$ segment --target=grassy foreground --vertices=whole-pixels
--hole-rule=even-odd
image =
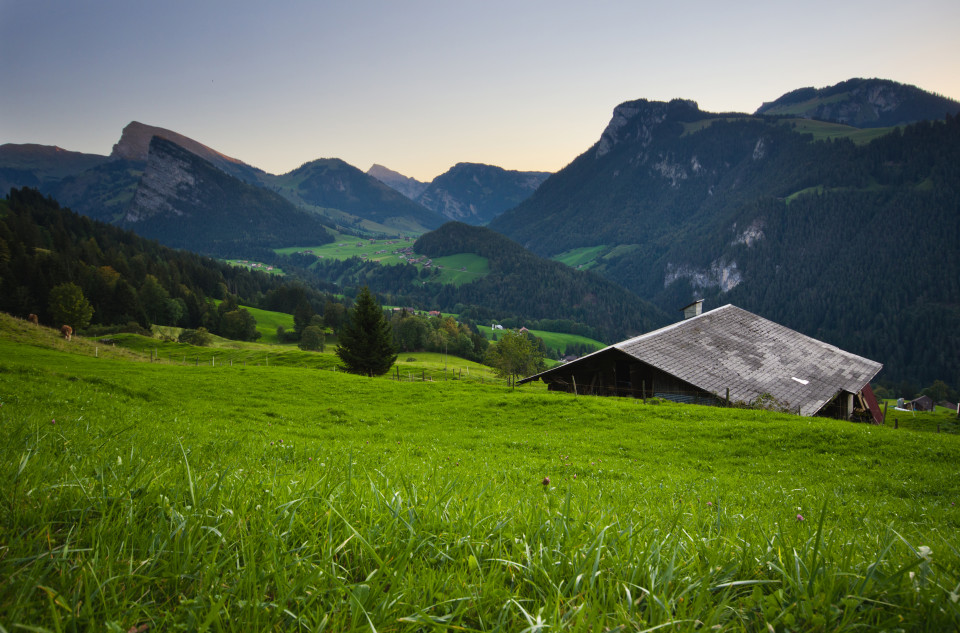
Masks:
[[[130,350],[85,351],[2,319],[0,332],[0,626],[5,631],[327,630],[432,631],[660,630],[749,631],[955,630],[960,624],[960,554],[957,547],[960,437],[765,413],[524,391],[466,381],[406,382],[362,378],[311,368],[131,362]]]

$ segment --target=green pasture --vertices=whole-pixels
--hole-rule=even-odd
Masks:
[[[414,265],[422,269],[427,258],[412,252],[399,254],[400,249],[412,248],[413,241],[400,238],[374,239],[337,234],[335,243],[309,247],[292,247],[275,249],[278,254],[310,253],[322,260],[343,260],[354,256],[386,265],[408,263],[416,258],[422,260]],[[440,275],[433,280],[438,282],[459,285],[474,281],[490,272],[488,259],[472,253],[463,253],[431,259],[431,269],[440,269]]]
[[[228,259],[223,261],[233,266],[242,267],[272,275],[283,276],[284,272],[281,268],[268,264],[251,260]]]
[[[238,306],[247,310],[256,320],[256,329],[261,335],[258,343],[273,344],[278,344],[279,340],[276,333],[277,326],[281,326],[291,332],[294,328],[293,315],[245,306]],[[177,338],[182,328],[163,326],[154,326],[155,330],[170,337]],[[214,346],[234,346],[239,342],[214,336]],[[213,299],[214,303],[219,306],[221,300]]]
[[[847,138],[859,145],[866,144],[873,140],[889,133],[895,129],[894,127],[874,128],[859,128],[842,124],[800,118],[795,119],[784,119],[779,122],[783,125],[788,125],[798,132],[812,134],[815,141],[839,138]]]
[[[277,327],[282,326],[285,330],[292,331],[294,327],[293,315],[277,312],[248,307],[244,306],[256,320],[256,330],[261,333],[260,342],[267,343],[279,343],[276,333]]]
[[[892,131],[894,127],[876,128],[859,128],[847,125],[802,118],[784,118],[779,121],[780,124],[789,126],[799,133],[807,133],[812,134],[815,141],[839,138],[847,138],[859,145],[865,144]],[[756,120],[755,117],[744,116],[707,119],[683,123],[684,131],[684,136],[703,130],[718,121],[743,121]],[[784,115],[795,114],[806,111],[808,104],[798,104],[794,107],[766,113],[772,115],[780,114]]]
[[[441,283],[459,285],[472,282],[488,274],[490,270],[488,258],[471,253],[463,253],[436,258],[432,260],[434,266],[440,269],[440,275],[435,280]]]
[[[596,265],[601,256],[607,252],[610,247],[606,245],[582,247],[566,251],[551,257],[555,260],[574,268],[589,269]]]
[[[335,241],[328,244],[312,246],[300,246],[275,249],[278,254],[286,255],[309,252],[320,259],[341,260],[348,259],[355,256],[385,264],[395,264],[404,261],[394,252],[401,249],[412,246],[413,240],[405,240],[399,237],[384,239],[363,238],[334,232]]]
[[[708,118],[695,121],[685,122],[681,122],[684,129],[682,136],[686,136],[705,129],[718,121],[732,122],[757,120],[757,117],[747,116],[739,116],[735,117]]]
[[[617,245],[605,245],[577,248],[556,255],[551,258],[575,268],[588,270],[600,264],[605,260],[623,256],[639,248],[637,244],[621,244]]]
[[[931,432],[960,433],[960,421],[955,410],[937,406],[934,411],[900,411],[895,408],[896,400],[887,400],[880,403],[881,409],[885,412],[884,425],[907,429]]]
[[[401,381],[358,377],[312,367],[154,363],[129,351],[58,339],[53,331],[0,317],[0,529],[0,628],[5,631],[661,631],[947,631],[960,627],[959,436],[769,413],[555,393],[470,381]]]
[[[533,334],[543,340],[545,345],[549,349],[553,349],[563,353],[568,344],[584,344],[592,346],[596,349],[606,348],[606,344],[591,338],[573,334],[561,333],[539,330],[528,330]],[[504,331],[500,330],[494,331],[491,326],[477,325],[480,332],[489,340],[493,341],[493,334],[501,335]]]

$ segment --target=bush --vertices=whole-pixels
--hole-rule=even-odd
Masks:
[[[305,327],[302,333],[299,344],[300,349],[312,351],[323,351],[325,346],[324,334],[323,329],[315,325]]]
[[[212,337],[206,328],[200,327],[195,330],[189,329],[183,331],[178,338],[179,342],[199,346],[209,346],[212,341]]]
[[[153,334],[151,330],[143,327],[136,321],[130,321],[125,325],[120,327],[118,332],[137,334],[143,336],[151,337],[152,339]]]

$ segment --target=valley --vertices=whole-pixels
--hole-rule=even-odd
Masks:
[[[136,3],[6,2],[0,15],[0,433],[0,633],[935,633],[960,630],[960,45],[960,3],[689,4],[641,2],[458,2]]]

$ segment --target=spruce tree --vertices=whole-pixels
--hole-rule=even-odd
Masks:
[[[365,285],[358,295],[354,307],[349,313],[347,322],[340,333],[336,353],[343,363],[348,372],[371,376],[382,375],[389,371],[397,357],[392,342],[392,331],[389,323],[384,317],[382,309]]]

